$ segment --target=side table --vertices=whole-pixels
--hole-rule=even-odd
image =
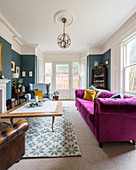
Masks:
[[[59,100],[59,96],[53,96],[53,100],[56,100],[54,101]]]
[[[12,99],[8,99],[7,104],[7,108],[8,110],[15,107],[16,105],[16,99],[14,98],[10,98]]]
[[[12,96],[13,98],[17,98],[17,104],[20,104],[20,97],[22,97],[27,93],[25,92],[15,92],[17,93],[12,93]]]

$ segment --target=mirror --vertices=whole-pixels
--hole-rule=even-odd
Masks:
[[[0,72],[2,72],[3,68],[3,46],[0,42]]]

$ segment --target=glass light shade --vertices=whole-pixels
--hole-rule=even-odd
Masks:
[[[59,35],[57,39],[57,41],[58,45],[62,48],[68,48],[69,47],[71,43],[70,36],[67,34],[65,33],[63,33]]]

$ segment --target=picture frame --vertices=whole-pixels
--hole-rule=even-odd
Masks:
[[[26,71],[22,71],[22,77],[26,77]]]
[[[31,71],[29,71],[28,74],[29,77],[33,77],[33,72]]]
[[[14,72],[15,72],[15,61],[11,61],[11,71]]]
[[[19,76],[20,74],[20,67],[16,66],[16,72]]]
[[[105,65],[108,65],[109,63],[109,59],[105,60]]]
[[[4,71],[3,70],[3,46],[0,42],[0,72]]]
[[[103,64],[99,64],[98,67],[99,68],[104,68],[104,65]]]
[[[99,62],[98,60],[94,60],[94,67],[97,68],[98,68]]]

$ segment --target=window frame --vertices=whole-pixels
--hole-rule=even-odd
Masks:
[[[51,78],[51,83],[50,81],[51,85],[51,89],[52,87],[52,78],[53,70],[53,66],[52,62],[45,62],[45,75],[44,73],[45,78],[44,79],[46,80],[46,63],[50,63],[51,65],[51,76],[50,74]],[[46,81],[44,82],[46,83]]]
[[[135,64],[128,64],[127,59],[128,61],[127,57],[128,57],[127,53],[128,55],[127,47],[128,43],[129,43],[135,39],[136,39],[136,32],[133,34],[124,41],[123,44],[124,49],[123,52],[123,60],[124,58],[123,63],[123,85],[124,83],[123,89],[123,93],[132,95],[136,95],[136,91],[127,91],[126,88],[126,69],[128,68],[132,68],[130,67],[136,66],[136,62]]]
[[[79,89],[80,85],[80,62],[76,61],[78,62],[74,61],[76,62],[72,62],[72,89],[75,89],[73,90],[78,89]],[[74,88],[73,85],[74,85],[73,82],[74,73],[73,72],[73,67],[74,63],[78,63],[79,67],[78,74],[77,76],[79,76],[79,86],[78,84],[79,87],[78,88]]]

